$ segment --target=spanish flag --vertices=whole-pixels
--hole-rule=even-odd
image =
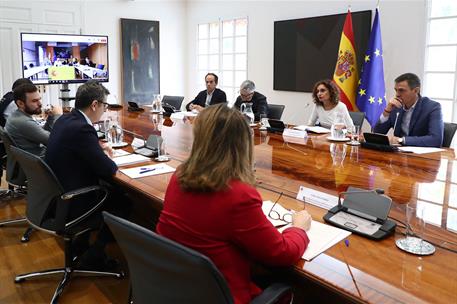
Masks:
[[[356,93],[358,82],[358,77],[356,57],[352,21],[351,13],[349,9],[346,17],[341,37],[337,61],[333,79],[335,83],[340,89],[340,100],[345,103],[349,111],[358,111],[356,104]]]

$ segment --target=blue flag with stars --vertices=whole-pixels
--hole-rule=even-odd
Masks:
[[[367,50],[365,54],[362,70],[362,74],[357,91],[357,95],[356,104],[360,111],[365,113],[366,118],[372,127],[374,127],[379,119],[381,114],[386,106],[386,98],[383,65],[383,56],[378,8],[376,11],[369,42]]]

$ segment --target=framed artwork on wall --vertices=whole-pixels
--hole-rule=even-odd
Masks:
[[[160,94],[160,62],[159,57],[160,53],[159,42],[159,21],[154,21],[130,19],[121,18],[122,70],[122,88],[123,102],[133,101],[139,104],[151,104],[154,94]]]

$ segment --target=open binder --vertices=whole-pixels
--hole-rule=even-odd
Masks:
[[[395,231],[396,223],[387,218],[391,207],[392,201],[389,197],[384,195],[382,190],[366,190],[353,187],[349,187],[347,191],[339,194],[338,205],[330,209],[323,219],[327,222],[333,225],[352,232],[369,238],[378,240],[387,236]],[[344,195],[346,197],[342,203],[340,198]]]

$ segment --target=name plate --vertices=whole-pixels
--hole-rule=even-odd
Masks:
[[[336,196],[302,186],[300,186],[299,191],[296,198],[298,200],[304,201],[305,203],[309,203],[318,207],[328,210],[332,208],[338,204],[338,197]]]
[[[297,130],[285,128],[282,135],[284,136],[300,138],[304,138],[307,137],[307,132],[304,130]]]

